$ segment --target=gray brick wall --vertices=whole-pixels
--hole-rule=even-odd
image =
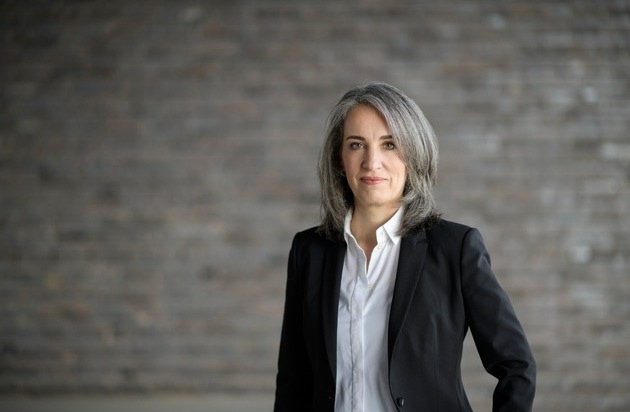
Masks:
[[[424,1],[315,2],[273,1],[191,1],[75,2],[4,1],[0,6],[0,394],[97,393],[181,391],[270,393],[273,389],[288,248],[293,233],[317,222],[319,208],[315,164],[327,111],[345,89],[372,79],[396,84],[417,100],[438,132],[441,148],[438,199],[446,217],[479,227],[486,238],[498,276],[512,298],[539,360],[538,411],[630,411],[630,102],[630,1]],[[485,376],[471,342],[467,342],[463,370],[474,409],[489,410],[493,381]]]

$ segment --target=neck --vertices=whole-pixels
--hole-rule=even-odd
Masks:
[[[394,207],[374,208],[363,208],[355,207],[352,218],[351,225],[351,231],[359,243],[376,244],[376,230],[381,226],[391,219],[394,214],[399,210],[400,204]]]

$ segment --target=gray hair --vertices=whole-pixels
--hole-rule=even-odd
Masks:
[[[433,129],[416,103],[397,88],[384,83],[371,83],[349,90],[332,109],[327,121],[324,146],[319,159],[318,171],[321,188],[321,210],[322,216],[319,231],[329,239],[343,240],[344,221],[348,210],[354,206],[354,198],[343,172],[341,157],[344,123],[347,115],[353,107],[363,104],[370,106],[383,116],[398,148],[399,154],[407,169],[407,178],[403,192],[402,203],[404,213],[400,235],[404,236],[429,227],[437,222],[440,216],[436,209],[433,191],[436,180],[438,157],[438,149],[437,140]]]

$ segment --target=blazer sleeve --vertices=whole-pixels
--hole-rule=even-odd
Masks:
[[[276,387],[274,412],[295,411],[305,411],[310,410],[312,387],[310,365],[304,341],[302,322],[304,287],[304,282],[298,268],[298,234],[293,241],[288,262],[285,303],[278,362],[278,370],[276,380]]]
[[[535,393],[536,367],[534,358],[524,332],[507,295],[501,287],[491,269],[490,259],[479,230],[470,228],[464,236],[461,252],[461,262],[462,290],[468,323],[482,362],[487,372],[496,377],[498,382],[493,395],[493,412],[506,412],[531,411]]]

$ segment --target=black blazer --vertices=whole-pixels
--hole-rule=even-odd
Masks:
[[[391,397],[399,411],[458,412],[471,410],[462,384],[460,366],[464,338],[469,328],[485,369],[499,380],[493,396],[493,411],[531,411],[535,390],[535,362],[527,340],[507,295],[500,286],[491,270],[490,259],[480,234],[476,229],[443,220],[434,227],[402,238],[388,332],[389,384]],[[279,354],[275,407],[276,412],[314,411],[319,412],[334,411],[336,363],[336,339],[338,303],[346,243],[326,240],[313,228],[297,234],[294,239],[289,257],[285,307]]]

